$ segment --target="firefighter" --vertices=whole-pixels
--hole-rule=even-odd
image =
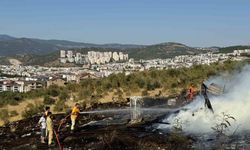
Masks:
[[[72,107],[71,116],[71,130],[73,131],[75,127],[76,121],[77,118],[80,112],[80,104],[78,103],[77,102],[73,108]]]
[[[47,113],[46,124],[46,128],[48,135],[48,145],[51,145],[52,144],[53,136],[53,122],[51,118],[52,113],[50,112]]]
[[[187,98],[189,101],[193,100],[194,91],[194,87],[192,83],[191,83],[188,89],[188,93],[187,91],[188,95],[187,93]]]
[[[46,120],[49,113],[50,112],[51,114],[50,107],[48,106],[46,106],[44,110],[45,110],[44,114],[45,120]],[[46,126],[46,130],[44,131],[46,131],[46,135],[45,138],[49,137],[48,136],[48,131]]]
[[[45,114],[41,114],[43,115],[41,116],[38,123],[40,127],[41,133],[41,143],[45,143],[46,131],[46,121]]]

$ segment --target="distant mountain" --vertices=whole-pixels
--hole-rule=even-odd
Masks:
[[[15,38],[8,35],[3,34],[1,35],[0,33],[0,41],[14,40]]]
[[[19,54],[45,54],[49,52],[56,51],[60,49],[61,48],[53,44],[46,43],[40,42],[27,38],[16,38],[16,39],[1,41],[0,42],[0,55],[3,56],[9,56]]]
[[[75,42],[63,40],[47,40],[28,38],[18,38],[12,37],[8,35],[0,35],[0,56],[9,56],[19,54],[45,54],[56,51],[61,49],[78,48],[88,48],[92,47],[105,48],[114,48],[118,49],[135,48],[139,48],[144,47],[143,45],[123,44],[95,44],[87,43]]]

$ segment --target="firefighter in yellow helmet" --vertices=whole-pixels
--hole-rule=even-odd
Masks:
[[[76,121],[77,118],[80,112],[80,104],[78,103],[77,102],[73,108],[72,107],[71,116],[71,130],[73,131],[75,127]]]

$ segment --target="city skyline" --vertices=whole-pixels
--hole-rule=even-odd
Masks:
[[[247,31],[250,29],[250,20],[247,19],[250,12],[248,8],[250,2],[243,0],[236,1],[228,0],[214,1],[216,0],[204,1],[192,0],[187,2],[182,0],[154,1],[147,0],[141,1],[117,1],[113,0],[101,1],[97,0],[71,1],[58,0],[50,1],[46,0],[40,1],[33,1],[29,0],[19,1],[15,0],[11,1],[4,0],[0,2],[0,14],[1,20],[0,29],[0,33],[18,37],[22,37],[48,39],[58,39],[98,44],[109,43],[134,44],[142,44],[147,45],[165,42],[177,42],[192,46],[202,47],[211,46],[248,45],[250,36]]]

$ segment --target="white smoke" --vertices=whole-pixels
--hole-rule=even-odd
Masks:
[[[250,130],[250,65],[246,65],[242,70],[230,75],[223,75],[211,78],[205,83],[208,85],[211,83],[215,83],[224,87],[225,84],[225,93],[218,96],[208,95],[214,110],[214,114],[210,112],[210,110],[205,109],[204,104],[204,98],[201,96],[197,96],[193,102],[185,107],[189,110],[185,111],[183,110],[176,115],[172,115],[163,121],[170,122],[168,123],[173,124],[177,117],[179,119],[182,121],[182,127],[183,131],[193,133],[206,133],[213,132],[212,127],[221,122],[221,117],[223,112],[232,116],[237,120],[230,120],[231,125],[228,132],[233,132],[237,129],[239,131]],[[159,128],[166,128],[166,125],[160,125]]]

